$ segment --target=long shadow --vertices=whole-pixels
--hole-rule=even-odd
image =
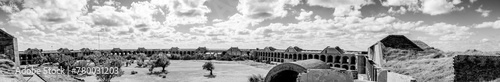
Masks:
[[[211,78],[215,78],[217,76],[215,75],[204,75],[204,77]]]

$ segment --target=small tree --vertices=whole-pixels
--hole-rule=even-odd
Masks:
[[[261,75],[260,74],[256,75],[255,74],[251,76],[249,76],[249,80],[248,78],[249,82],[263,82],[264,81],[264,77]]]
[[[212,62],[207,62],[202,66],[204,70],[206,70],[210,71],[210,75],[213,76],[213,75],[212,71],[214,70],[214,66],[213,66]]]
[[[111,79],[115,77],[119,77],[119,76],[123,75],[123,71],[121,69],[122,64],[120,60],[116,59],[110,59],[106,61],[107,62],[102,65],[103,67],[107,67],[111,68],[116,67],[118,68],[118,73],[104,73],[96,74],[97,79],[102,81],[103,82],[110,82]]]
[[[34,63],[39,64],[38,66],[44,65],[42,64],[45,63],[47,60],[47,58],[41,55],[34,58]]]
[[[152,61],[151,67],[150,69],[151,73],[153,69],[157,67],[162,67],[162,72],[166,72],[165,68],[169,65],[170,65],[170,62],[166,54],[161,53],[159,54],[153,55],[152,58],[154,61]]]

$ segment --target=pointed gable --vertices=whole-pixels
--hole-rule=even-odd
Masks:
[[[146,51],[148,50],[143,47],[140,47],[136,50],[139,51]]]
[[[168,50],[171,51],[178,51],[180,49],[177,47],[172,47]]]
[[[298,52],[294,47],[291,46],[289,47],[284,51],[287,52]]]
[[[424,50],[421,48],[412,41],[408,39],[408,38],[403,35],[390,35],[388,36],[383,39],[378,42],[380,42],[384,45],[382,46],[388,47],[400,49],[407,49],[420,51]]]
[[[345,52],[337,46],[338,47],[331,47],[329,46],[325,48],[321,53],[332,54],[332,53],[335,54],[342,54]]]
[[[273,47],[266,47],[265,46],[264,51],[275,51],[277,49]]]
[[[113,48],[111,51],[115,52],[122,51],[120,48]]]
[[[242,51],[237,47],[230,47],[232,48],[228,49],[228,51]]]

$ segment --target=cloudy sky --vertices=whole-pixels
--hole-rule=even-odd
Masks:
[[[289,46],[298,46],[305,49],[322,49],[328,46],[337,46],[349,50],[365,50],[377,41],[386,36],[392,34],[406,35],[409,39],[421,40],[434,47],[448,51],[461,51],[469,49],[477,49],[485,51],[500,51],[500,4],[500,0],[301,0],[186,0],[121,0],[117,1],[109,0],[24,0],[0,0],[0,28],[17,37],[19,50],[30,48],[55,49],[60,47],[74,49],[87,48],[96,49],[127,48],[134,49],[138,47],[153,48],[168,48],[172,47],[189,48],[195,48],[201,46],[205,46],[209,48],[228,48],[233,46],[243,48],[263,48],[268,45],[278,48],[285,48]]]

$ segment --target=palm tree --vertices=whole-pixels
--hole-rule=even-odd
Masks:
[[[206,70],[210,71],[210,76],[214,76],[213,75],[212,71],[214,70],[214,66],[213,66],[212,62],[207,62],[202,66],[204,70]]]

